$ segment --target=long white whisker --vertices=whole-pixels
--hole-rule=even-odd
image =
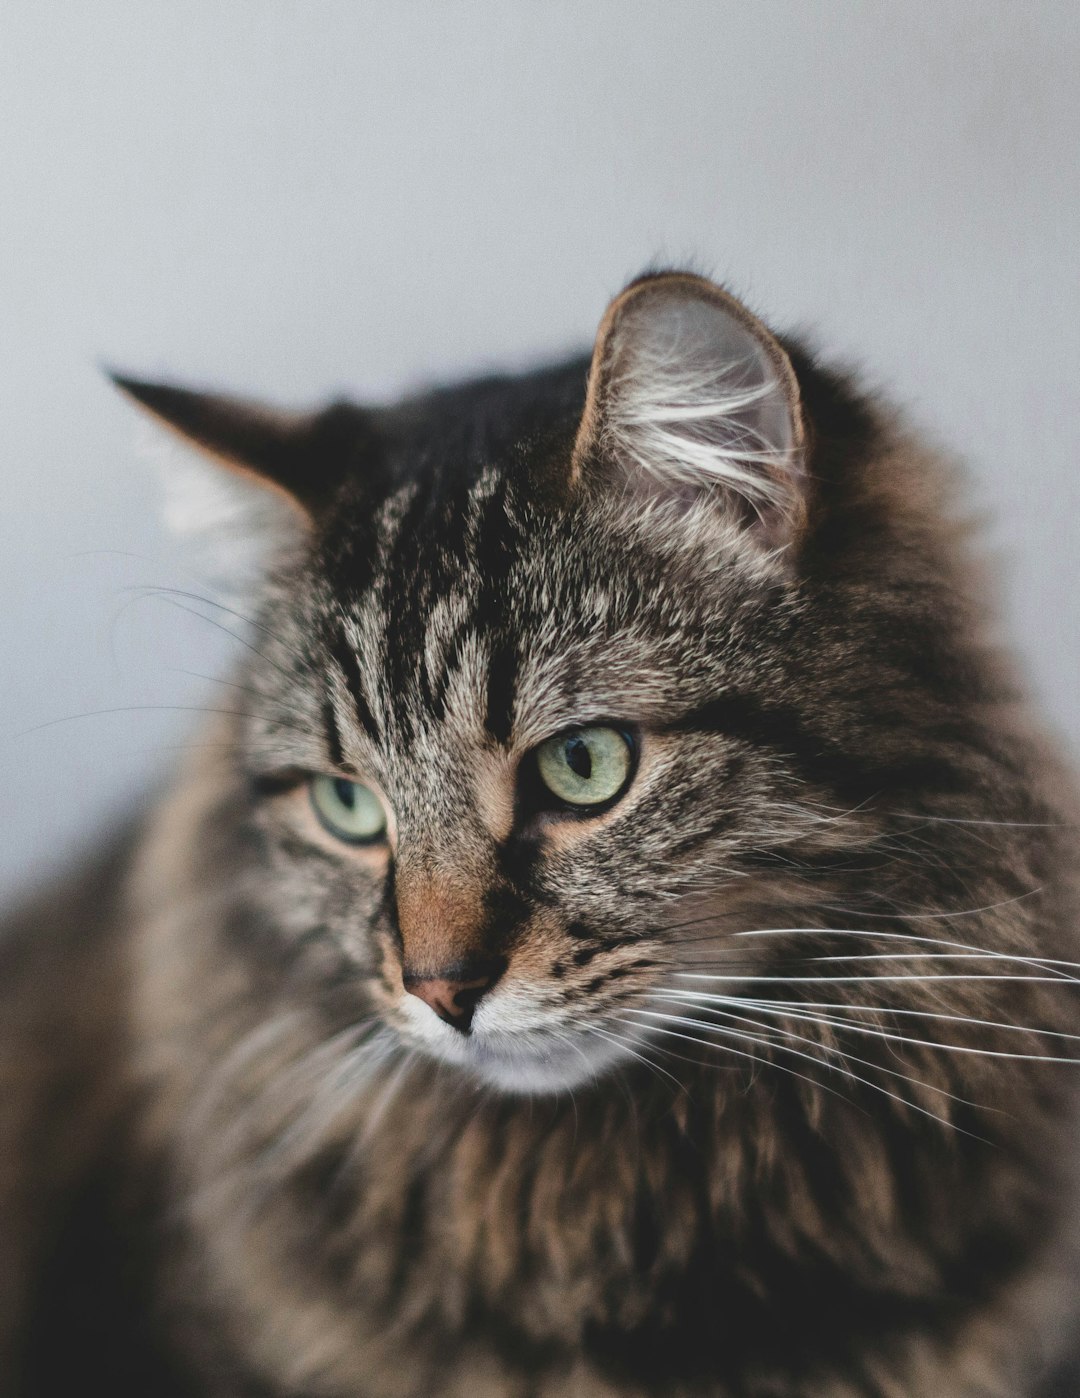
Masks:
[[[358,1147],[364,1147],[374,1138],[384,1118],[391,1108],[416,1060],[416,1050],[410,1048],[395,1069],[387,1077],[381,1090],[374,1099],[358,1134],[357,1143]]]
[[[984,819],[970,819],[893,811],[887,813],[902,819],[918,820],[938,824],[951,824],[963,826],[1008,828],[1013,829],[1062,829],[1071,828],[1070,824],[1065,822],[1035,822],[1003,821]]]
[[[1044,890],[1043,885],[1012,897],[982,906],[951,911],[927,912],[910,912],[901,910],[879,913],[862,910],[855,914],[852,910],[821,903],[818,907],[847,916],[855,916],[879,919],[914,921],[947,920],[978,915],[999,910],[1040,895]]]
[[[586,1032],[596,1035],[608,1041],[619,1045],[623,1050],[642,1063],[652,1071],[666,1077],[681,1090],[683,1086],[675,1076],[654,1062],[639,1050],[628,1036],[620,1035],[609,1030],[595,1025],[583,1025]]]
[[[878,1087],[842,1064],[831,1063],[812,1054],[772,1041],[767,1041],[713,1024],[683,1016],[645,1009],[630,1009],[628,1012],[668,1022],[730,1036],[741,1037],[750,1042],[760,1042],[766,1047],[775,1048],[840,1073],[853,1081],[862,1082],[869,1087]]]
[[[1029,958],[1016,956],[990,951],[967,951],[963,952],[892,952],[821,955],[801,958],[802,964],[847,962],[919,960],[950,961],[984,959],[988,960],[1003,959],[1037,969],[1051,969],[1051,963],[1037,962]],[[1054,971],[1058,978],[1080,984],[1080,979],[1063,971]]]
[[[822,1023],[878,1038],[950,1052],[993,1058],[1072,1064],[1080,1063],[1080,1059],[1073,1057],[1019,1053],[1010,1051],[997,1051],[969,1046],[948,1044],[897,1034],[879,1027],[829,1017],[825,1015],[807,1015],[793,1009],[774,1009],[769,1001],[706,995],[690,997],[671,992],[659,991],[667,998],[682,1004],[698,1004],[703,1002],[749,1006],[759,1013],[768,1013]]]
[[[954,1022],[980,1027],[992,1028],[1080,1042],[1080,1035],[1047,1029],[942,1012],[887,1006],[877,1006],[827,1002],[813,1002],[800,1000],[762,999],[751,997],[733,997],[740,1003],[785,1007],[789,1006],[802,1010],[820,1009],[830,1012],[859,1012],[895,1016],[906,1016]]]
[[[709,1049],[745,1058],[758,1066],[770,1067],[795,1077],[809,1084],[816,1090],[823,1090],[839,1098],[860,1111],[865,1110],[831,1086],[784,1064],[780,1064],[754,1053],[738,1049],[727,1043],[719,1043],[689,1035],[654,1024],[649,1026],[650,1032],[676,1038]],[[763,1047],[770,1048],[775,1046],[748,1034],[737,1034],[733,1031],[728,1032],[748,1043],[760,1043]],[[809,1055],[803,1055],[824,1069],[844,1072],[833,1065]],[[641,1025],[635,1021],[621,1020],[626,1024],[640,1030]],[[702,1027],[697,1021],[686,1020],[682,1022]]]
[[[890,1098],[905,1107],[936,1121],[940,1124],[968,1135],[974,1135],[928,1109],[924,1108],[839,1064],[835,1064],[785,1044],[772,1043],[767,1046],[784,1053],[793,1055],[829,1069],[830,1068],[859,1083]],[[751,1039],[753,1036],[741,1035],[736,1030],[728,1030],[713,1024],[706,1024],[688,1017],[668,1015],[658,1011],[639,1010],[633,1012],[724,1035]]]
[[[817,983],[838,984],[959,982],[993,981],[998,982],[1024,982],[1065,986],[1080,985],[1080,981],[1055,975],[1049,977],[1009,974],[948,974],[912,975],[906,974],[854,976],[781,976],[711,974],[690,972],[672,972],[682,978],[711,981],[741,982],[765,984],[812,984]]]
[[[808,1044],[831,1056],[836,1056],[847,1062],[856,1063],[941,1095],[964,1105],[983,1110],[982,1104],[973,1102],[936,1085],[875,1062],[851,1054],[842,1048],[824,1044],[819,1041],[782,1027],[773,1027],[732,1011],[708,1006],[697,1006],[712,1014],[720,1014],[737,1021],[744,1022],[773,1034],[779,1033],[785,1037]],[[827,1018],[791,1013],[789,1017],[807,1023],[831,1024]],[[697,1005],[695,1001],[675,998],[674,1003]],[[754,1012],[762,1013],[762,1007],[753,1004]],[[837,1027],[848,1027],[842,1023]],[[781,1018],[785,1012],[779,1012]]]
[[[1057,958],[1025,957],[1012,953],[982,948],[970,943],[901,932],[875,931],[859,929],[810,928],[767,929],[745,930],[734,933],[733,937],[804,935],[871,938],[875,940],[904,941],[922,945],[944,947],[952,950],[975,953],[992,958],[1007,960],[1039,969],[1061,966],[1080,971],[1080,963]]]

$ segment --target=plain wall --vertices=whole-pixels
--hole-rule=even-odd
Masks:
[[[157,485],[134,413],[101,378],[97,362],[303,403],[336,390],[377,397],[421,379],[531,358],[588,342],[608,297],[648,262],[689,260],[727,281],[780,329],[808,328],[823,350],[857,364],[972,471],[972,504],[989,513],[988,543],[1000,553],[1009,628],[1046,712],[1074,740],[1080,737],[1076,564],[1080,494],[1080,232],[1080,10],[1073,0],[656,0],[361,4],[361,0],[7,0],[0,8],[0,616],[0,883],[10,888],[59,860],[165,773],[194,732],[194,706],[235,706],[236,692],[188,674],[221,672],[239,644],[146,587],[198,588],[186,558],[158,526]]]

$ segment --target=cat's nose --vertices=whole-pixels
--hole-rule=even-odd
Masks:
[[[422,975],[405,971],[402,980],[406,991],[424,1001],[444,1022],[464,1033],[470,1029],[475,1010],[482,997],[495,983],[502,968],[491,967],[475,968],[475,974],[455,978]]]

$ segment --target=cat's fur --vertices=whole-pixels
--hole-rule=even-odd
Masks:
[[[986,635],[939,463],[875,404],[702,279],[667,273],[635,282],[608,310],[592,361],[440,391],[387,409],[279,417],[210,397],[128,382],[133,395],[207,450],[268,479],[298,503],[297,529],[261,592],[238,687],[169,794],[94,868],[19,917],[0,943],[0,1333],[8,1393],[37,1398],[90,1382],[107,1393],[248,1398],[561,1398],[565,1395],[714,1395],[720,1398],[1000,1398],[1072,1392],[1065,1337],[1071,1312],[1073,1097],[1077,1017],[1075,846],[1070,799]],[[624,798],[591,818],[536,813],[527,792],[530,751],[562,727],[606,720],[635,730],[641,763]],[[339,847],[309,813],[303,775],[354,771],[383,791],[394,814],[389,851]],[[467,1038],[402,989],[403,965],[468,964],[481,953],[500,967]]]

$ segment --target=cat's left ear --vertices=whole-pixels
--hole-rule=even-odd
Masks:
[[[344,402],[313,412],[286,412],[240,398],[145,381],[107,371],[117,386],[190,445],[225,466],[280,492],[307,517],[314,517],[328,503],[347,474],[375,455],[375,432],[365,411]]]
[[[687,506],[708,502],[767,549],[795,544],[805,528],[808,506],[804,419],[798,382],[790,360],[777,339],[745,307],[714,283],[690,273],[651,274],[633,283],[611,303],[599,329],[590,370],[586,406],[573,451],[572,481],[600,477],[626,491]]]

